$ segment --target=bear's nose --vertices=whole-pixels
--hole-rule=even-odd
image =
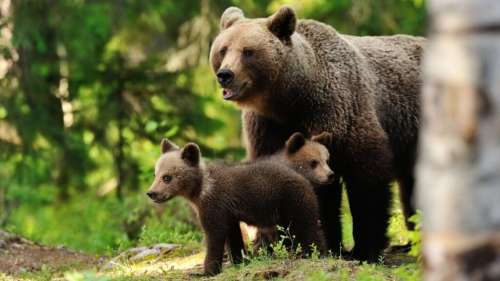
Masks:
[[[148,196],[152,199],[154,200],[158,195],[158,193],[156,192],[151,191],[146,193],[147,195]]]
[[[328,180],[329,182],[333,182],[335,176],[334,172],[330,172],[328,175]]]
[[[222,87],[227,87],[232,81],[234,77],[234,73],[230,70],[225,68],[219,70],[216,75],[219,83]]]

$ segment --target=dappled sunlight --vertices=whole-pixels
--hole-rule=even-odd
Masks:
[[[204,251],[179,257],[175,257],[175,252],[166,256],[142,261],[135,263],[128,261],[115,263],[113,269],[104,271],[103,271],[97,275],[100,275],[112,277],[127,276],[139,276],[150,275],[154,276],[163,274],[167,275],[172,271],[188,271],[183,274],[190,272],[203,272],[202,266],[205,255]]]

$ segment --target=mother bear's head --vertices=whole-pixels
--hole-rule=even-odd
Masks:
[[[218,82],[223,89],[222,93],[224,99],[236,102],[239,106],[246,107],[259,111],[264,107],[266,95],[275,86],[279,75],[286,66],[286,62],[291,50],[291,39],[296,27],[297,19],[294,11],[288,7],[283,7],[273,15],[267,18],[247,19],[239,8],[229,7],[222,15],[220,21],[220,32],[213,42],[210,54],[210,61]]]

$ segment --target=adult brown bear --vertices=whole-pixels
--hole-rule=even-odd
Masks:
[[[421,83],[419,66],[425,39],[403,35],[376,37],[359,37],[340,34],[332,27],[313,20],[297,20],[294,11],[288,7],[283,7],[275,14],[267,18],[247,19],[239,8],[231,7],[224,12],[220,21],[221,32],[213,42],[210,58],[219,83],[223,88],[223,98],[237,103],[243,110],[243,119],[248,155],[251,160],[278,151],[293,132],[299,131],[309,136],[325,131],[333,133],[334,139],[332,149],[336,155],[332,166],[338,177],[333,185],[318,189],[317,195],[320,202],[322,221],[329,249],[334,253],[339,253],[341,242],[339,210],[341,195],[341,179],[346,185],[353,221],[353,232],[355,243],[353,258],[375,261],[387,244],[386,230],[388,225],[390,200],[389,182],[397,179],[402,190],[405,212],[408,216],[412,211],[410,201],[414,183],[413,171],[419,123],[419,90]]]

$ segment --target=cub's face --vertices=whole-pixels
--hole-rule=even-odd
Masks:
[[[331,183],[334,179],[334,174],[328,164],[330,157],[327,147],[331,146],[331,135],[327,133],[323,133],[317,136],[313,136],[311,140],[306,140],[304,136],[299,133],[294,133],[288,140],[285,147],[284,159],[288,165],[302,175],[309,181],[312,183],[320,185]]]
[[[246,19],[240,9],[232,7],[226,10],[221,17],[220,25],[221,31],[214,41],[210,53],[210,60],[218,82],[223,89],[222,94],[224,99],[237,102],[241,106],[252,107],[258,110],[262,105],[264,97],[277,78],[284,62],[284,54],[290,42],[290,38],[295,29],[296,21],[295,13],[289,8],[283,8],[269,18],[259,19]]]
[[[147,194],[155,203],[162,203],[179,195],[186,197],[190,197],[200,188],[202,175],[201,171],[199,167],[200,155],[199,149],[197,145],[191,143],[180,149],[174,144],[164,138],[161,145],[162,149],[162,154],[155,164],[155,178]]]

